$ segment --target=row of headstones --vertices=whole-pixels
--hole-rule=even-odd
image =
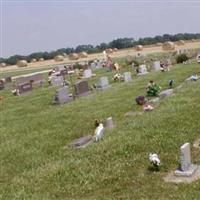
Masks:
[[[57,104],[61,104],[69,102],[73,100],[73,95],[71,94],[69,94],[69,90],[68,86],[64,86],[64,87],[58,89],[56,92],[54,99],[54,103]],[[87,81],[85,80],[77,82],[74,86],[75,92],[75,96],[77,97],[84,96],[88,95],[90,93],[90,89]],[[103,90],[107,89],[111,87],[109,83],[108,78],[104,76],[105,77],[100,77],[97,83],[96,85],[95,83],[95,89],[98,90]],[[132,80],[131,73],[129,72],[125,72],[124,75],[124,81],[127,82],[131,82]],[[62,82],[63,81],[59,81],[60,85],[56,85],[58,86],[61,86]]]
[[[139,71],[138,75],[144,75],[148,73],[148,72],[147,68],[145,64],[143,64],[139,66]],[[161,62],[159,61],[155,61],[152,66],[152,69],[155,71],[160,71],[161,69]],[[171,63],[170,59],[168,59],[165,64],[168,66],[172,64]]]

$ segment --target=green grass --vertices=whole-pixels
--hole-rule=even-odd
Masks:
[[[189,65],[176,65],[169,73],[154,72],[142,77],[135,77],[132,84],[120,83],[113,83],[111,89],[101,92],[94,92],[90,95],[61,106],[52,106],[52,99],[56,88],[37,88],[32,92],[23,96],[15,97],[10,94],[10,86],[5,90],[0,92],[0,95],[4,96],[4,100],[0,102],[1,109],[0,114],[1,119],[0,148],[0,199],[55,200],[65,200],[72,199],[76,200],[145,199],[152,200],[159,199],[196,200],[200,199],[200,180],[189,185],[168,183],[163,181],[163,177],[178,166],[179,148],[184,142],[192,142],[200,136],[199,120],[200,116],[200,104],[199,81],[188,83],[173,96],[163,99],[158,107],[152,112],[135,117],[124,117],[125,113],[131,110],[137,110],[141,108],[136,105],[134,100],[136,96],[145,94],[145,87],[149,80],[156,80],[165,90],[169,79],[175,79],[176,87],[192,74],[198,72],[200,66],[194,63]],[[65,148],[72,140],[84,135],[92,134],[94,130],[94,118],[104,120],[111,115],[117,126],[113,131],[106,131],[105,138],[98,143],[94,143],[83,149],[74,150],[69,147]],[[152,173],[148,171],[148,155],[151,151],[158,153],[162,162],[162,167],[160,173]],[[96,77],[89,80],[90,84],[94,83],[98,77],[103,75],[108,76],[111,82],[112,73],[99,70]],[[198,150],[192,149],[192,157],[194,162],[200,165],[200,159]]]

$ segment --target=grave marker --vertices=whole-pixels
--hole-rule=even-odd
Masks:
[[[143,75],[144,75],[148,73],[146,66],[147,65],[142,64],[144,65],[140,65],[139,68],[139,73],[136,75],[140,75],[138,76]]]
[[[22,94],[27,92],[32,91],[33,87],[32,89],[32,83],[28,82],[26,83],[22,83],[17,85],[17,89],[19,90],[19,94]]]
[[[198,167],[196,166],[198,165],[195,165],[191,164],[191,160],[190,147],[190,143],[187,143],[183,144],[180,148],[180,168],[176,170],[174,174],[177,176],[187,176],[185,177],[192,176],[194,174]]]
[[[153,70],[157,71],[160,70],[161,64],[160,66],[160,61],[155,61],[153,64],[153,68],[152,66]]]
[[[76,83],[74,87],[75,87],[75,95],[78,96],[85,96],[89,94],[90,92],[89,86],[87,81],[80,81]]]
[[[88,78],[92,77],[92,70],[90,69],[86,69],[85,71],[84,69],[83,76],[84,78]]]
[[[56,104],[63,104],[69,102],[73,100],[72,96],[69,95],[68,91],[68,87],[66,86],[62,88],[61,88],[56,91],[56,94],[55,94],[53,103]]]
[[[53,86],[63,86],[64,80],[62,76],[52,76],[51,83]]]
[[[102,90],[110,88],[109,82],[107,77],[101,77],[98,82],[96,87],[97,87],[98,90]]]
[[[131,72],[125,72],[124,75],[124,81],[127,82],[132,82]]]

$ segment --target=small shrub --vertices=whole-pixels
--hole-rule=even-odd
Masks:
[[[177,64],[178,63],[182,63],[188,60],[189,59],[187,55],[185,54],[181,54],[177,56],[176,59]]]

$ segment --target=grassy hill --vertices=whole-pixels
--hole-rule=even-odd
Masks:
[[[32,92],[23,96],[15,97],[10,94],[9,85],[6,90],[0,92],[0,95],[4,96],[4,100],[0,102],[1,109],[0,114],[1,119],[0,148],[0,199],[55,200],[75,200],[146,199],[150,200],[161,199],[175,199],[179,200],[200,199],[200,180],[189,185],[168,183],[162,181],[166,174],[177,167],[179,158],[179,147],[186,142],[192,142],[200,136],[200,128],[199,123],[200,111],[200,81],[184,83],[184,87],[173,96],[161,100],[160,105],[153,111],[139,116],[125,117],[124,114],[129,111],[142,109],[133,101],[137,95],[144,95],[146,84],[152,79],[157,81],[163,89],[167,88],[168,80],[174,79],[176,87],[193,73],[199,73],[200,65],[193,63],[189,65],[175,65],[169,73],[154,72],[142,77],[134,77],[133,83],[113,83],[111,88],[102,92],[94,92],[89,96],[80,98],[62,106],[53,106],[52,101],[55,89],[46,87],[36,89]],[[104,139],[98,143],[94,143],[82,149],[63,148],[73,140],[84,135],[93,134],[94,128],[94,118],[104,120],[111,115],[117,126],[113,131],[106,131]],[[157,173],[148,172],[148,155],[151,151],[159,154],[162,164],[161,171]],[[106,75],[111,80],[113,73],[100,70],[95,78],[89,80],[90,84],[94,83],[99,76]],[[200,159],[198,150],[192,149],[193,162],[200,165]],[[127,67],[124,71],[131,70]]]

